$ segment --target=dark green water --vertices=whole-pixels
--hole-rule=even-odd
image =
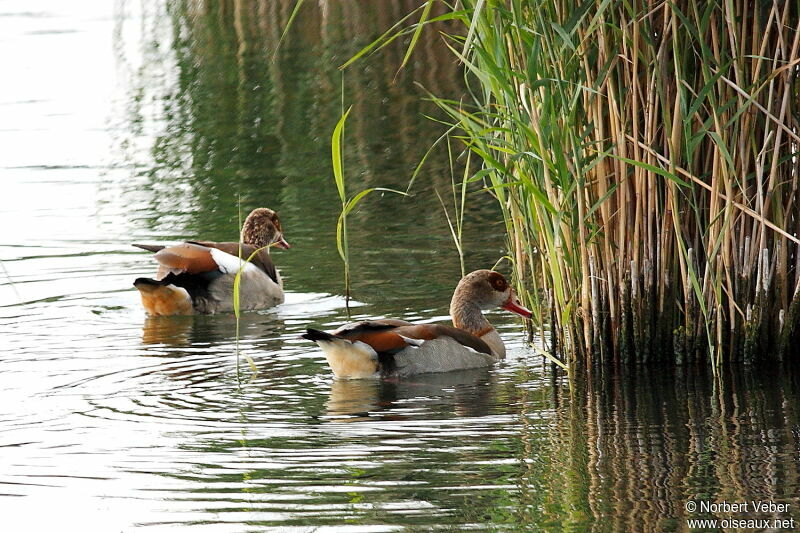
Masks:
[[[306,326],[333,327],[346,320],[335,228],[339,205],[330,170],[330,134],[344,106],[353,105],[346,138],[346,171],[353,191],[368,186],[403,188],[441,127],[421,115],[435,112],[414,82],[439,95],[457,98],[463,93],[459,73],[436,33],[426,33],[409,68],[397,73],[405,48],[390,47],[342,74],[337,67],[416,5],[411,1],[307,3],[277,54],[275,49],[294,2],[97,2],[73,4],[9,1],[0,4],[0,52],[7,76],[0,88],[0,175],[4,184],[0,212],[0,513],[6,531],[365,531],[416,530],[684,531],[689,518],[800,518],[799,376],[792,369],[740,369],[713,379],[700,369],[656,369],[577,376],[571,388],[526,346],[520,322],[500,313],[491,314],[509,349],[508,360],[494,368],[392,381],[334,382],[318,348],[298,338]],[[386,316],[418,320],[445,320],[450,294],[459,276],[459,262],[434,188],[449,195],[450,167],[446,150],[432,153],[409,198],[373,195],[351,215],[350,230],[356,318]],[[278,209],[293,249],[275,253],[289,292],[284,306],[242,316],[240,347],[259,367],[254,378],[243,361],[237,374],[235,322],[231,315],[146,319],[130,282],[154,270],[146,254],[135,252],[129,242],[236,238],[239,198],[244,212],[259,205]],[[504,228],[492,199],[478,192],[470,197],[464,237],[467,269],[489,267],[504,254]],[[781,502],[790,508],[765,514],[688,511],[689,502]]]

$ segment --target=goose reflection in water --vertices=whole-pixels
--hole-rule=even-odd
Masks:
[[[177,347],[207,344],[214,345],[231,342],[231,331],[235,331],[237,318],[232,314],[222,314],[213,316],[201,315],[175,316],[147,316],[142,326],[142,344],[151,346],[162,345]],[[245,343],[250,347],[257,347],[270,350],[275,348],[274,344],[285,329],[284,322],[273,313],[250,312],[241,314],[239,320],[240,342]]]
[[[147,316],[144,322],[142,332],[142,343],[146,345],[151,345],[156,344],[174,346],[186,346],[192,344],[190,339],[194,321],[192,316]]]
[[[417,418],[418,414],[412,415],[403,413],[423,402],[428,409],[432,403],[439,403],[450,412],[462,417],[481,417],[491,412],[493,405],[491,399],[495,396],[496,376],[491,368],[481,368],[443,373],[418,374],[412,378],[342,380],[334,379],[331,384],[330,396],[326,404],[327,414],[332,422],[350,422],[368,420],[399,420]],[[402,402],[402,412],[398,403]]]

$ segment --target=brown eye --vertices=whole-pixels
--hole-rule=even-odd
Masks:
[[[493,289],[500,292],[504,292],[508,287],[508,285],[504,277],[500,274],[495,272],[490,275],[490,283]]]

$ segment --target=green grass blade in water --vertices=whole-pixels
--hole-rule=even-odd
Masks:
[[[344,129],[347,118],[352,109],[351,105],[337,123],[333,131],[331,142],[331,147],[333,171],[335,181],[341,202],[344,206],[346,203],[346,194],[342,155],[342,141],[344,133]]]

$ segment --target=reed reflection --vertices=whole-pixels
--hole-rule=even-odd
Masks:
[[[292,232],[293,253],[281,255],[280,266],[295,289],[331,293],[331,281],[342,277],[335,241],[338,195],[330,175],[330,136],[345,103],[354,105],[347,128],[344,165],[353,190],[376,185],[404,189],[430,144],[444,129],[426,116],[440,113],[416,83],[440,96],[458,99],[464,92],[461,71],[434,26],[422,34],[410,64],[398,71],[408,44],[401,39],[341,72],[338,67],[419,4],[408,0],[377,1],[305,2],[282,42],[277,47],[295,4],[294,0],[197,2],[187,0],[175,3],[150,2],[142,40],[143,56],[138,68],[127,46],[117,47],[118,63],[129,70],[123,115],[113,150],[133,173],[108,188],[108,202],[125,202],[140,230],[167,239],[200,235],[209,240],[227,240],[238,227],[237,212],[240,198],[243,212],[260,205],[273,205]],[[444,215],[433,188],[448,196],[451,176],[449,151],[443,146],[430,154],[411,198],[371,196],[351,216],[350,246],[366,259],[353,261],[354,287],[384,300],[386,287],[398,291],[401,280],[436,253],[440,268],[427,270],[429,291],[440,288],[445,302],[460,271]],[[502,225],[489,195],[475,195],[465,216],[464,240],[471,268],[490,266],[502,253]],[[392,275],[375,275],[379,267],[366,255],[381,253],[381,269],[390,268]]]
[[[690,500],[742,502],[749,500],[787,502],[796,518],[800,504],[797,490],[800,485],[800,421],[798,417],[798,374],[789,368],[736,368],[716,380],[699,368],[649,368],[606,374],[602,372],[578,376],[566,400],[557,409],[551,435],[552,462],[548,465],[552,494],[559,494],[557,511],[571,527],[587,527],[600,530],[668,531],[685,529],[685,519],[703,516],[687,515],[683,504]]]
[[[247,199],[285,197],[296,181],[329,179],[329,137],[341,111],[341,99],[356,106],[348,125],[348,158],[362,176],[363,185],[405,185],[410,171],[428,149],[419,143],[419,138],[436,138],[441,126],[423,117],[421,113],[435,110],[421,99],[424,94],[414,85],[416,81],[440,95],[456,97],[463,93],[460,71],[435,31],[423,33],[419,44],[420,58],[398,72],[406,48],[401,41],[342,73],[338,67],[402,16],[418,6],[407,0],[376,3],[355,1],[305,3],[278,48],[278,44],[296,2],[289,0],[266,2],[226,0],[219,2],[184,1],[166,6],[155,3],[148,33],[150,62],[134,75],[129,105],[131,119],[140,123],[153,104],[160,107],[155,118],[164,118],[162,132],[155,137],[149,154],[154,164],[149,173],[153,184],[180,178],[192,184],[201,207],[214,203],[235,206],[238,192]],[[430,159],[433,169],[445,168],[444,153],[439,152]],[[163,29],[163,18],[173,21],[172,33]],[[449,181],[449,174],[436,172],[444,183]],[[164,76],[173,68],[177,77]],[[120,63],[127,63],[120,48]],[[327,198],[335,200],[334,189]]]

